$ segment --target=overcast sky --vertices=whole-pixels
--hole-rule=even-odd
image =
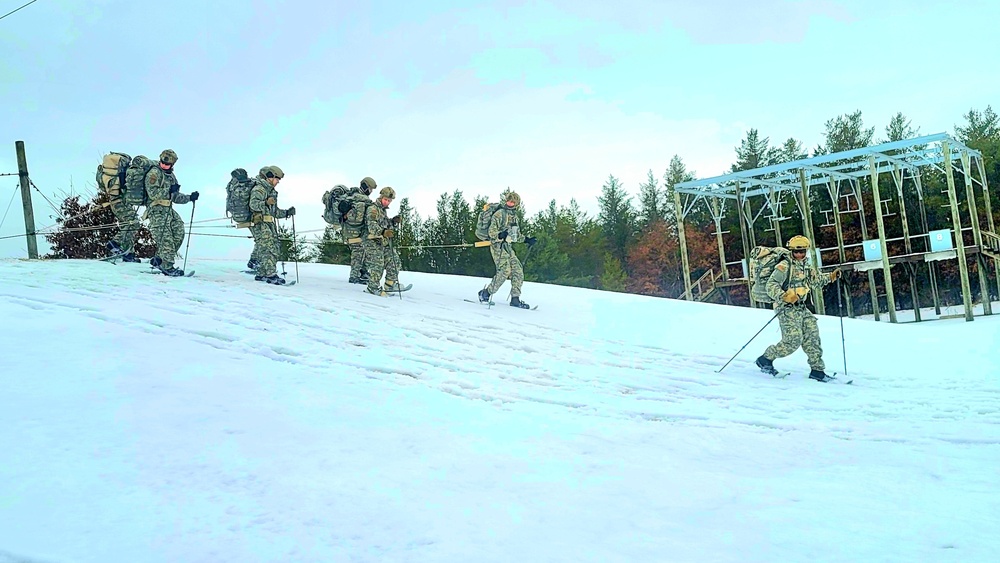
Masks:
[[[165,3],[40,0],[0,22],[0,173],[16,172],[14,141],[25,140],[31,178],[50,198],[70,189],[92,195],[99,156],[111,150],[155,156],[166,147],[178,152],[177,176],[184,192],[201,191],[196,219],[224,217],[224,188],[232,168],[276,164],[286,171],[279,203],[298,207],[298,230],[322,228],[320,194],[337,182],[353,186],[365,175],[409,198],[423,218],[432,215],[439,194],[461,189],[470,201],[479,194],[495,198],[508,186],[519,191],[530,214],[554,199],[561,205],[573,198],[594,214],[601,187],[612,173],[634,194],[650,168],[659,179],[675,153],[699,176],[723,174],[734,159],[733,149],[751,126],[776,143],[795,136],[810,150],[822,141],[824,121],[859,109],[881,137],[892,114],[902,110],[923,133],[952,132],[965,112],[997,102],[1000,84],[990,66],[1000,2],[717,0],[493,2],[173,1]],[[202,240],[203,254],[249,253],[248,244]],[[0,235],[23,233],[23,222],[16,199]],[[17,178],[0,176],[0,211],[7,209]],[[24,239],[0,240],[0,256],[24,256]],[[51,224],[49,206],[35,194],[36,224]],[[20,6],[25,0],[0,0],[0,15]]]

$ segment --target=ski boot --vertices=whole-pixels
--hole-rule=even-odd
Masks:
[[[371,288],[366,287],[365,291],[370,294],[376,296],[383,297],[388,297],[387,292],[381,289],[372,290]]]
[[[155,256],[150,259],[150,266],[152,267],[159,268],[162,263],[162,259],[158,256]]]
[[[480,302],[489,302],[490,300],[490,295],[487,289],[484,288],[478,292],[478,297]]]
[[[122,253],[122,249],[119,244],[114,241],[110,241],[106,243],[107,250],[113,255]]]
[[[809,379],[812,379],[821,382],[828,382],[834,379],[833,377],[828,375],[822,370],[812,369],[809,375]]]
[[[250,270],[255,270],[257,269],[259,265],[259,261],[254,259],[250,259],[247,263],[247,268]]]
[[[276,274],[273,274],[269,276],[255,275],[255,281],[263,281],[268,284],[275,285],[286,285],[286,280]]]
[[[141,263],[141,259],[136,257],[132,251],[122,256],[123,263],[124,262],[137,263]]]
[[[755,364],[763,372],[774,376],[778,375],[778,372],[774,366],[772,361],[762,354],[760,357],[756,359]]]
[[[159,268],[162,274],[171,277],[180,277],[184,275],[184,270],[174,267],[170,268]]]
[[[524,309],[528,309],[530,308],[529,304],[522,302],[518,296],[513,296],[510,302],[510,306],[519,308]]]

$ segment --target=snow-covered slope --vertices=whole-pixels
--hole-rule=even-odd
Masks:
[[[781,381],[760,374],[751,362],[779,333],[773,322],[722,374],[716,372],[770,317],[770,312],[526,283],[523,299],[540,309],[518,311],[502,303],[492,309],[470,302],[485,279],[403,273],[414,290],[386,300],[363,294],[341,267],[301,264],[299,285],[281,288],[253,282],[237,262],[198,261],[194,278],[174,279],[140,273],[147,266],[76,261],[0,261],[0,390],[0,559],[49,562],[365,561],[992,561],[1000,551],[1000,338],[1000,317],[900,325],[844,320],[848,370],[854,385],[812,383],[801,351],[776,365],[795,373]],[[844,376],[839,318],[820,319],[829,370]]]

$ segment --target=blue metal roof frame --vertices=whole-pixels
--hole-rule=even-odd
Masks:
[[[946,133],[930,135],[797,160],[775,165],[680,183],[674,187],[675,192],[702,197],[715,197],[736,199],[737,187],[743,199],[772,192],[790,191],[799,192],[802,188],[800,171],[804,172],[807,186],[825,184],[830,180],[849,180],[854,181],[871,175],[869,157],[874,156],[877,170],[881,173],[893,171],[895,167],[910,169],[929,165],[938,167],[944,162],[943,143],[948,142],[951,155],[950,162],[961,158],[962,152],[981,158],[981,153],[966,146]]]

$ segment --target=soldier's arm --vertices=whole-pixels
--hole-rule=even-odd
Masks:
[[[785,292],[782,288],[789,274],[788,270],[789,266],[787,261],[782,260],[777,265],[768,279],[765,286],[766,292],[773,302],[782,302],[782,297]]]
[[[179,192],[174,192],[171,196],[171,202],[178,204],[185,204],[190,202],[190,196],[186,194],[183,194]]]
[[[275,217],[281,219],[283,219],[287,217],[287,210],[284,210],[276,207],[275,210]]]
[[[369,227],[369,234],[375,236],[381,236],[385,228],[386,228],[382,221],[383,215],[377,205],[369,205],[366,210],[366,222]]]
[[[157,187],[160,181],[160,174],[155,168],[146,173],[144,180],[144,188],[146,193],[150,200],[160,199],[157,191]]]
[[[249,200],[249,208],[256,213],[264,213],[266,205],[265,201],[266,197],[265,191],[260,185],[255,185],[251,190]]]

